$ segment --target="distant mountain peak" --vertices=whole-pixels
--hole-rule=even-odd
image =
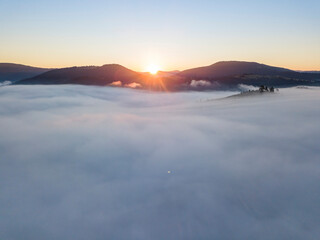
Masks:
[[[197,79],[208,79],[218,78],[237,75],[247,74],[274,75],[280,72],[291,71],[291,70],[283,68],[275,67],[262,64],[256,62],[234,61],[220,61],[209,66],[190,69],[181,72],[181,75]]]
[[[2,81],[6,81],[6,80],[14,82],[22,79],[32,77],[48,71],[52,69],[34,67],[20,64],[10,63],[0,63],[0,82]]]
[[[288,69],[270,66],[256,62],[236,61],[221,61],[208,66],[201,67],[190,69],[183,71],[160,71],[155,76],[148,73],[136,72],[118,64],[105,64],[101,66],[87,66],[56,69],[35,74],[20,81],[16,84],[74,84],[108,86],[139,86],[139,88],[162,91],[194,89],[196,85],[198,89],[213,89],[227,87],[235,87],[239,84],[243,84],[259,86],[259,85],[282,86],[291,86],[320,83],[320,74],[316,73],[306,73],[293,71]]]
[[[132,70],[131,70],[119,64],[114,64],[115,63],[111,64],[105,64],[100,67],[106,69],[108,68],[113,69],[115,69],[127,71],[134,71]]]

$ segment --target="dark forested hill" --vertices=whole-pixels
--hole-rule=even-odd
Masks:
[[[190,78],[199,79],[210,79],[247,74],[270,75],[277,75],[284,72],[294,72],[290,70],[283,68],[274,67],[266,65],[252,62],[228,61],[226,62],[219,62],[209,66],[202,67],[190,69],[181,72],[180,75]]]
[[[144,73],[136,72],[117,64],[110,64],[101,66],[75,67],[52,70],[36,76],[19,81],[17,84],[72,84],[95,85],[102,86],[109,85],[121,87],[137,87],[145,89],[164,91],[197,89],[199,90],[229,88],[235,88],[240,84],[257,85],[270,85],[278,87],[285,86],[312,85],[320,85],[320,73],[312,73],[298,72],[283,68],[275,67],[270,66],[253,62],[247,62],[231,61],[229,62],[219,62],[209,66],[185,70],[186,71],[160,72],[155,75]]]
[[[140,82],[141,78],[140,74],[117,64],[110,64],[99,67],[95,66],[81,67],[76,67],[57,69],[47,72],[32,78],[25,79],[19,82],[19,84],[74,84],[95,85],[99,85],[101,86],[111,84],[111,83],[121,81],[122,84],[126,84],[134,82]]]
[[[23,79],[33,77],[37,75],[41,74],[50,70],[50,69],[34,67],[19,64],[7,63],[0,63],[0,82],[5,81],[10,81],[14,82]]]

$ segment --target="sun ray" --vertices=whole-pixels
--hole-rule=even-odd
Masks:
[[[147,68],[147,72],[149,72],[149,73],[154,75],[158,73],[159,69],[159,67],[158,66],[154,64],[150,64]]]

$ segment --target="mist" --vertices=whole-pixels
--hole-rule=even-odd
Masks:
[[[231,96],[238,92],[200,92],[156,93],[139,90],[110,87],[94,87],[70,85],[56,86],[10,86],[0,87],[0,239],[78,239],[176,239],[320,239],[320,209],[320,151],[319,147],[320,137],[320,88],[287,88],[273,94],[263,94],[255,96]]]

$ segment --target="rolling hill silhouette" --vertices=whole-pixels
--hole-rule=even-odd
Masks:
[[[120,81],[124,84],[129,84],[135,82],[141,82],[141,75],[138,73],[117,64],[108,64],[100,67],[94,66],[80,67],[76,67],[57,69],[50,71],[44,73],[35,77],[26,79],[19,81],[19,84],[74,84],[95,85],[102,86],[110,84],[114,82]]]
[[[209,66],[202,67],[190,69],[181,72],[180,75],[190,78],[199,79],[208,79],[219,78],[223,77],[240,75],[247,74],[270,75],[276,75],[280,73],[293,71],[284,68],[274,67],[254,62],[227,61],[218,62]]]
[[[107,85],[136,87],[153,90],[166,91],[187,90],[192,89],[201,90],[214,89],[237,88],[238,84],[258,85],[266,85],[278,87],[285,86],[312,85],[320,85],[320,73],[315,73],[297,72],[288,69],[270,66],[253,62],[248,62],[230,61],[228,62],[219,62],[209,66],[190,69],[184,71],[160,72],[156,75],[152,75],[147,73],[136,72],[117,64],[110,64],[99,67],[95,66],[65,68],[52,70],[36,76],[19,81],[17,84],[78,84],[103,86]],[[199,84],[193,84],[195,81],[204,81],[207,83],[198,88]]]
[[[275,67],[253,62],[231,61],[224,61],[222,62],[218,62],[212,65],[208,66],[190,69],[180,72],[179,75],[185,78],[189,83],[193,80],[205,80],[212,83],[211,87],[207,85],[206,89],[211,88],[232,88],[239,84],[256,85],[254,86],[264,85],[280,87],[304,85],[320,85],[320,74],[318,73],[299,72],[283,68]]]
[[[48,71],[51,69],[34,67],[19,64],[7,63],[0,63],[0,82],[5,81],[16,81],[27,78],[30,78]]]

